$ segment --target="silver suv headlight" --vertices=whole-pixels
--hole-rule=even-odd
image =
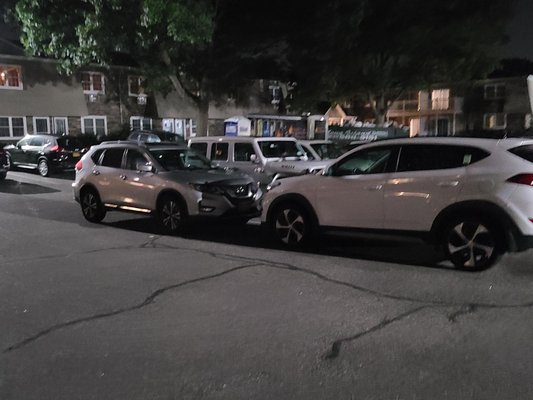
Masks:
[[[194,183],[190,183],[190,186],[195,190],[202,193],[223,194],[224,190],[220,187],[215,185],[203,184]]]

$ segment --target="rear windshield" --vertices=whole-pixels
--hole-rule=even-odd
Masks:
[[[317,153],[320,156],[322,160],[334,159],[339,157],[342,153],[341,147],[333,143],[314,143],[310,145]]]
[[[522,146],[516,147],[509,150],[512,153],[528,161],[533,162],[533,145],[524,145]]]
[[[61,138],[57,138],[57,142],[59,146],[65,149],[70,150],[74,150],[83,148],[84,146],[79,139],[75,138],[59,137]]]

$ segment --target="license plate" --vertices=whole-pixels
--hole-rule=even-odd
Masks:
[[[80,152],[73,152],[72,155],[74,157],[80,157]]]

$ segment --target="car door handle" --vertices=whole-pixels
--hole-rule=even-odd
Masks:
[[[438,185],[440,187],[456,187],[459,183],[459,181],[441,181],[443,182],[439,182]]]
[[[127,176],[123,174],[121,174],[120,177],[120,179],[125,180],[127,179]]]
[[[382,189],[383,187],[383,185],[379,184],[375,185],[370,185],[365,187],[366,190],[373,191],[377,191]]]
[[[92,173],[94,175],[98,175],[101,173],[97,170],[93,170]]]

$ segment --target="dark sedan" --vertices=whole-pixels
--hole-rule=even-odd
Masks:
[[[11,169],[18,168],[33,169],[37,169],[41,176],[48,176],[51,171],[60,170],[74,169],[75,165],[87,149],[78,138],[69,136],[59,136],[35,134],[37,135],[28,135],[13,145],[6,146],[4,149],[7,153],[8,161]]]

